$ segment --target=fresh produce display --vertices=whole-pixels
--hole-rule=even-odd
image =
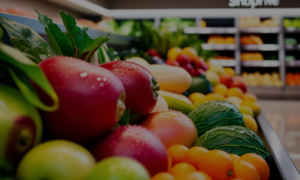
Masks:
[[[208,38],[207,43],[210,44],[235,44],[235,38],[230,36],[225,37],[217,35],[212,35]]]
[[[182,29],[186,27],[195,27],[196,25],[195,26],[195,21],[193,20],[185,20],[178,18],[165,18],[163,19],[162,20],[160,25],[160,29],[164,31],[171,31],[171,32],[175,30],[176,31],[178,29]]]
[[[233,154],[228,154],[227,152],[220,150],[210,150],[210,151],[203,147],[196,147],[188,148],[182,145],[175,145],[168,148],[168,156],[172,158],[171,168],[166,172],[162,172],[155,175],[151,180],[182,180],[180,179],[189,180],[201,179],[206,180],[228,180],[232,179],[259,180],[265,180],[269,179],[270,175],[270,169],[266,161],[262,157],[257,155],[253,153],[248,153],[240,156]]]
[[[243,52],[241,55],[241,60],[244,61],[250,61],[248,60],[256,61],[260,61],[264,60],[264,58],[260,52],[254,52],[256,53],[248,52]]]
[[[268,179],[270,175],[267,161],[272,160],[270,155],[264,144],[256,133],[260,133],[255,119],[261,111],[254,95],[247,93],[247,87],[241,77],[235,76],[234,69],[211,65],[198,56],[200,52],[192,46],[172,45],[162,54],[154,47],[146,49],[155,58],[166,57],[166,64],[149,64],[145,59],[133,57],[122,62],[113,49],[107,47],[104,43],[108,41],[108,37],[89,38],[87,28],[79,29],[73,17],[60,11],[67,33],[64,34],[52,20],[38,12],[39,20],[44,27],[49,39],[49,44],[28,27],[10,20],[0,17],[0,23],[8,32],[13,44],[18,50],[0,43],[0,73],[6,76],[0,76],[0,102],[4,102],[6,109],[0,104],[0,128],[4,142],[2,146],[4,150],[0,157],[0,169],[5,171],[5,178],[15,178],[24,180],[45,179],[65,179],[92,180],[96,179],[147,180],[173,179],[177,180],[208,179],[256,179]],[[12,147],[11,143],[17,143],[17,147]],[[127,27],[131,26],[129,21]]]
[[[261,38],[259,37],[261,36],[253,35],[243,35],[241,38],[241,44],[245,45],[250,44],[255,44],[259,45],[260,44],[264,44]]]
[[[257,134],[256,134],[251,130],[241,126],[223,126],[217,127],[210,130],[205,133],[199,137],[194,145],[204,147],[210,150],[218,149],[241,156],[247,153],[254,153],[259,155],[268,161],[270,159],[270,155],[267,149],[262,141]]]
[[[283,24],[284,27],[287,28],[293,27],[294,28],[300,28],[300,18],[298,17],[294,19],[284,19]]]
[[[258,73],[260,72],[250,73],[244,72],[243,71],[242,76],[245,81],[247,85],[254,86],[274,86],[279,87],[283,86],[283,82],[280,79],[278,72],[274,72],[271,74],[267,73],[263,74]],[[286,77],[288,77],[287,75]]]
[[[213,59],[220,60],[235,60],[235,58],[233,57],[226,56],[218,55],[214,57],[213,58]]]
[[[261,21],[261,18],[257,16],[243,16],[245,17],[240,17],[239,21],[239,25],[241,28],[256,27],[279,27],[280,25],[280,18],[277,16],[273,16],[269,19],[268,19]]]
[[[286,85],[290,86],[294,86],[296,85],[300,86],[300,74],[299,72],[293,73],[290,72],[286,74]]]
[[[244,126],[244,122],[242,114],[239,111],[234,105],[228,102],[219,100],[220,101],[212,101],[202,104],[189,114],[188,117],[192,120],[196,127],[197,128],[198,136],[200,136],[206,132],[207,131],[215,127],[220,126],[235,125],[240,126]]]

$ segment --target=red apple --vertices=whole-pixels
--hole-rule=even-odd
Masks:
[[[195,70],[191,64],[187,64],[181,67],[184,68],[188,73],[189,71],[189,74],[193,76],[195,74]]]
[[[191,58],[190,60],[189,56],[183,54],[179,54],[176,58],[176,60],[180,65],[181,67],[187,64],[191,63]]]
[[[199,68],[195,70],[194,76],[197,77],[202,76],[200,75],[205,75],[205,71],[203,69]]]
[[[247,91],[247,87],[246,84],[243,79],[242,77],[236,76],[234,77],[233,78],[233,82],[229,84],[229,88],[233,87],[237,87],[241,89],[243,92],[244,93],[248,92]]]
[[[166,172],[168,168],[168,160],[167,149],[159,138],[155,135],[145,128],[138,126],[130,126],[121,126],[113,130],[108,134],[104,137],[100,139],[92,149],[91,151],[97,161],[99,161],[105,158],[113,156],[123,156],[130,157],[138,161],[143,164],[152,176],[160,172]]]
[[[125,90],[121,81],[111,72],[105,69],[75,58],[59,56],[56,56],[43,61],[39,64],[55,91],[59,98],[59,110],[52,112],[42,112],[42,117],[46,130],[45,134],[50,135],[51,138],[71,140],[80,143],[86,143],[95,139],[114,127],[114,126],[119,120],[125,109],[124,100],[125,102]],[[47,96],[44,95],[39,88],[36,88],[41,97],[41,99],[47,103]]]
[[[228,89],[229,87],[229,86],[233,81],[233,77],[231,75],[225,74],[221,74],[220,76],[219,74],[220,82],[220,83],[225,85],[225,87],[226,85]]]
[[[178,66],[179,68],[180,65],[177,61],[173,60],[168,60],[164,62],[167,64],[173,66]]]
[[[200,57],[193,62],[193,66],[197,69],[201,68],[202,69],[205,71],[206,71],[210,68],[209,67],[205,61],[204,62],[203,58]]]
[[[113,61],[105,63],[100,66],[112,72],[120,79],[124,86],[126,94],[126,99],[125,104],[128,110],[130,108],[130,114],[132,115],[140,112],[139,116],[135,119],[137,120],[151,112],[154,108],[157,102],[158,98],[158,94],[159,86],[157,81],[154,77],[149,70],[133,62],[123,61]]]

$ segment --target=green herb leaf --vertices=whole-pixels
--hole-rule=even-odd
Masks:
[[[79,56],[80,58],[89,62],[89,61],[94,53],[101,45],[109,40],[109,38],[102,36],[99,37],[94,40],[92,39],[85,33],[84,36],[81,46],[79,48]]]
[[[58,25],[53,23],[52,19],[51,19],[46,16],[41,14],[36,10],[35,11],[37,12],[40,23],[44,26],[48,37],[50,46],[55,52],[55,53],[59,55],[72,56],[74,55],[74,50],[72,46],[71,42],[67,34],[64,34],[58,26]]]
[[[129,125],[130,123],[130,109],[126,109],[122,116],[121,117],[118,123],[120,125]]]
[[[49,46],[46,41],[35,32],[27,26],[24,25],[0,16],[0,24],[5,28],[9,35],[11,39],[10,39],[13,45],[18,49],[27,57],[31,60],[36,63],[38,63],[43,60],[53,56],[57,55]]]
[[[48,111],[53,111],[57,109],[59,105],[58,101],[59,101],[58,97],[55,92],[51,85],[48,81],[46,77],[40,67],[31,61],[19,51],[5,44],[0,42],[0,47],[1,67],[7,70],[11,76],[22,95],[31,103],[35,106],[43,110]],[[49,106],[40,101],[40,100],[29,82],[29,78],[50,97],[53,101],[53,105]]]

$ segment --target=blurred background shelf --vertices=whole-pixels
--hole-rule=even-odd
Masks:
[[[280,62],[277,60],[264,60],[262,61],[242,61],[242,67],[278,67],[280,66]]]
[[[300,28],[290,27],[288,28],[284,28],[284,32],[287,33],[300,33]]]
[[[231,51],[236,50],[236,45],[234,44],[202,44],[202,48],[205,50],[220,50],[229,51],[227,50]]]
[[[240,28],[240,32],[243,33],[278,33],[282,30],[278,27],[254,27],[252,28]]]
[[[300,67],[300,60],[295,60],[297,61],[290,61],[285,63],[287,67]]]
[[[223,59],[225,60],[215,59],[211,59],[210,61],[211,65],[217,65],[229,67],[234,67],[236,64],[236,60],[229,60]]]
[[[211,28],[207,27],[203,28],[199,27],[186,27],[185,29],[184,27],[184,32],[188,34],[235,34],[237,32],[237,28],[228,28],[222,27],[224,28],[213,27]]]
[[[261,45],[242,45],[241,48],[242,50],[253,51],[276,51],[280,49],[280,46],[276,44],[263,44]]]

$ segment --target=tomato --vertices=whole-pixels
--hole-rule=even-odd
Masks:
[[[162,173],[159,173],[152,177],[151,180],[174,180],[173,174],[172,176],[171,174],[164,172],[160,172]]]
[[[195,167],[192,165],[188,163],[179,163],[175,165],[174,165],[170,171],[171,174],[176,177],[177,176],[181,176],[185,174],[189,174],[193,172],[197,171]]]
[[[172,164],[174,165],[178,163],[183,162],[183,159],[184,155],[188,150],[188,148],[182,145],[174,145],[170,147],[169,147],[167,151],[169,156],[172,158]]]
[[[234,162],[234,174],[235,178],[245,180],[260,180],[260,177],[254,166],[247,162],[242,160],[237,160],[239,161]]]
[[[183,161],[189,163],[193,165],[197,168],[198,168],[198,164],[200,163],[202,158],[204,157],[207,152],[209,152],[208,150],[202,147],[192,147],[194,148],[190,148],[187,152],[186,151],[183,157]]]

